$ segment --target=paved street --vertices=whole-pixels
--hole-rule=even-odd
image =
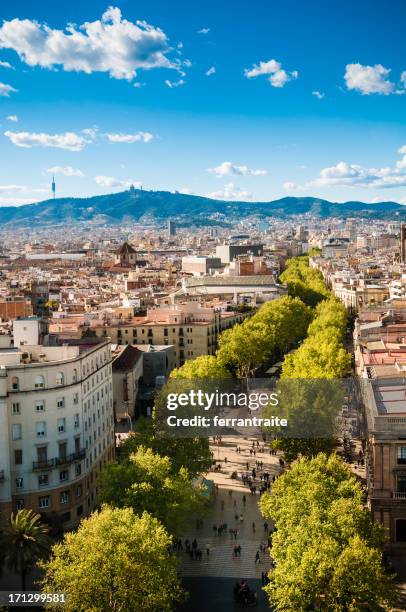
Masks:
[[[191,543],[195,537],[202,554],[202,560],[191,559],[189,554],[184,551],[180,553],[182,574],[185,578],[185,584],[192,597],[182,606],[182,610],[233,610],[234,606],[232,591],[236,579],[242,578],[247,579],[259,595],[258,604],[260,610],[269,610],[267,600],[261,590],[261,574],[270,570],[271,559],[268,552],[261,552],[260,547],[267,544],[267,533],[264,527],[264,520],[258,509],[259,489],[262,483],[260,476],[262,472],[269,472],[271,478],[280,472],[279,460],[278,456],[270,456],[268,448],[255,449],[256,456],[250,453],[255,438],[223,437],[221,444],[211,446],[216,462],[221,465],[221,470],[208,472],[207,478],[213,481],[218,487],[217,493],[202,526],[184,534],[183,543],[187,537]],[[248,486],[244,485],[240,475],[256,468],[256,477],[252,483],[257,489],[256,494],[252,496]],[[197,594],[206,592],[206,607],[199,608],[197,602],[201,600]],[[228,528],[220,535],[214,533],[213,525],[217,527],[225,523]],[[241,546],[241,555],[235,557],[233,551],[235,546]],[[262,471],[256,467],[256,461],[263,461]],[[255,563],[256,551],[260,552],[259,562]],[[231,479],[232,472],[237,472],[238,479]],[[210,584],[210,592],[204,590],[205,583]],[[228,532],[237,529],[237,536]],[[238,445],[241,450],[240,454],[235,451]],[[268,521],[268,529],[272,529],[272,524]],[[211,551],[207,555],[207,543]],[[245,495],[245,505],[242,499]]]

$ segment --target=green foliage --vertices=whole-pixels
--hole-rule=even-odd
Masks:
[[[159,455],[147,448],[140,447],[126,459],[120,462],[113,462],[106,465],[100,477],[100,489],[99,498],[102,503],[106,503],[116,507],[131,507],[136,514],[141,514],[144,510],[159,520],[170,533],[180,533],[184,526],[194,517],[202,513],[203,505],[202,493],[197,484],[192,485],[190,477],[186,468],[182,467],[176,475],[173,471],[170,459]]]
[[[128,438],[119,448],[119,453],[118,460],[128,460],[129,456],[135,452],[140,447],[146,447],[163,457],[169,457],[170,461],[170,466],[173,474],[177,474],[181,468],[187,468],[190,478],[194,478],[208,471],[212,463],[212,459],[208,438],[170,438],[157,435],[156,430],[156,421],[154,416],[152,419],[146,418],[139,420],[136,434]]]
[[[11,514],[8,524],[0,539],[0,548],[2,552],[2,561],[10,570],[20,573],[21,579],[21,589],[26,591],[26,576],[41,556],[45,554],[50,547],[51,541],[48,535],[48,527],[41,523],[41,516],[31,510],[24,509],[19,511],[15,514]]]
[[[206,356],[200,356],[192,360],[186,361],[184,365],[173,370],[170,375],[170,378],[189,379],[217,379],[230,378],[231,374],[229,370],[220,363],[216,356],[208,355]]]
[[[264,304],[255,315],[221,334],[219,340],[219,348],[217,354],[219,362],[234,369],[239,377],[245,377],[253,374],[256,368],[270,360],[274,356],[286,352],[305,336],[307,328],[312,318],[311,310],[297,298],[292,298],[286,296]]]
[[[364,507],[362,490],[355,477],[341,459],[334,455],[320,454],[312,460],[302,458],[291,465],[291,469],[276,480],[272,493],[263,495],[260,502],[261,511],[266,518],[274,520],[277,530],[272,539],[272,556],[276,564],[270,575],[270,583],[265,589],[276,609],[286,612],[298,612],[317,608],[325,611],[388,610],[394,600],[394,588],[390,578],[384,571],[381,564],[384,535],[383,526],[373,523],[369,511]]]
[[[284,361],[282,369],[282,378],[288,378],[321,379],[325,378],[330,379],[341,378],[349,374],[351,369],[351,356],[342,345],[335,333],[327,330],[308,337],[294,354],[287,355]]]
[[[321,332],[328,331],[329,334],[336,335],[338,340],[342,342],[345,337],[348,319],[347,311],[340,301],[336,298],[332,296],[330,298],[323,301],[318,304],[315,310],[315,317],[313,321],[310,325],[308,331],[309,336],[315,335]]]
[[[63,608],[66,612],[93,612],[141,610],[145,612],[168,611],[172,610],[172,602],[182,599],[182,592],[177,574],[177,559],[167,553],[171,538],[159,521],[145,512],[140,516],[136,516],[131,508],[115,509],[105,506],[98,512],[83,520],[76,532],[66,534],[62,543],[53,546],[51,559],[41,564],[45,574],[41,582],[41,590],[45,592],[64,592],[68,594],[67,602]]]
[[[318,271],[309,267],[309,259],[306,255],[301,257],[295,257],[288,260],[285,270],[280,276],[280,282],[287,283],[289,295],[298,297],[306,304],[314,308],[319,302],[328,297],[329,293],[325,286],[321,273]]]

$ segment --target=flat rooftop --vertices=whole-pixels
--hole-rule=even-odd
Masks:
[[[387,415],[406,414],[406,379],[398,379],[395,381],[388,382],[384,381],[374,381],[374,393],[377,409],[379,415]]]

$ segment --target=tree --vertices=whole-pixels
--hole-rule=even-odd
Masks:
[[[200,356],[192,360],[187,361],[184,365],[173,370],[170,375],[170,378],[191,379],[216,379],[220,380],[224,378],[231,378],[231,372],[214,356],[208,355],[206,356]]]
[[[41,516],[31,510],[24,509],[10,515],[9,522],[1,538],[0,542],[3,553],[3,562],[10,570],[20,573],[21,579],[21,589],[25,592],[27,575],[39,558],[45,554],[50,547],[51,541],[48,535],[48,527],[41,523]]]
[[[387,610],[391,602],[391,579],[382,568],[382,549],[385,538],[383,526],[373,523],[370,513],[363,505],[363,491],[355,477],[341,459],[335,455],[320,454],[312,459],[302,458],[292,464],[291,468],[276,480],[271,494],[265,494],[261,497],[260,506],[262,514],[275,522],[277,529],[272,538],[272,556],[276,564],[270,574],[270,583],[265,589],[276,609],[291,612],[303,611],[316,608],[327,611]],[[371,576],[367,576],[369,566],[371,562]],[[369,607],[362,606],[367,602]]]
[[[220,363],[225,367],[232,367],[236,372],[237,376],[243,378],[247,377],[253,373],[255,369],[265,361],[268,354],[272,351],[274,344],[270,338],[266,326],[263,324],[257,323],[253,318],[225,331],[219,336],[219,347],[217,353],[217,357]]]
[[[156,454],[150,449],[140,447],[125,461],[107,463],[100,477],[100,501],[116,507],[131,507],[135,513],[140,514],[145,510],[160,521],[170,533],[179,534],[192,517],[202,514],[203,506],[202,489],[196,484],[192,483],[187,469],[182,467],[177,474],[173,473],[170,459]]]
[[[282,283],[287,283],[289,295],[298,297],[308,305],[314,307],[322,300],[329,296],[329,292],[325,286],[322,275],[319,271],[309,267],[309,258],[306,256],[292,258],[287,261],[285,271],[279,276]]]
[[[181,468],[186,468],[191,479],[195,478],[201,474],[207,472],[212,464],[212,459],[208,438],[187,438],[167,437],[158,435],[156,431],[156,415],[154,414],[152,418],[143,418],[139,420],[136,433],[128,438],[124,443],[120,445],[118,455],[118,462],[127,460],[138,448],[143,447],[149,448],[155,453],[163,457],[168,457],[170,460],[170,466],[172,474],[177,474]]]
[[[342,345],[336,333],[330,330],[327,330],[308,337],[294,354],[287,355],[284,361],[282,369],[282,378],[309,378],[318,379],[329,378],[327,379],[341,378],[348,375],[351,369],[351,356]]]
[[[177,572],[177,560],[167,552],[172,540],[160,522],[145,512],[137,517],[131,508],[116,509],[104,505],[100,512],[96,512],[82,521],[77,531],[66,534],[62,543],[53,546],[51,558],[41,564],[44,574],[40,588],[45,592],[65,592],[69,595],[63,609],[67,612],[104,612],[108,610],[126,612],[141,610],[146,612],[167,611],[172,610],[172,603],[182,598],[182,592]]]

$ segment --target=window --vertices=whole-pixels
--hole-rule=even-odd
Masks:
[[[12,403],[12,414],[14,415],[18,415],[21,413],[20,404],[19,402],[14,402],[16,403]]]
[[[399,542],[406,542],[406,519],[397,519],[395,523],[396,527],[396,541]]]
[[[78,378],[78,374],[77,369],[75,369],[73,370],[73,374],[72,378],[73,382],[77,382]]]
[[[81,516],[83,513],[83,505],[81,505],[77,507],[77,516]]]
[[[39,487],[43,486],[47,486],[49,483],[49,478],[48,474],[43,474],[38,476],[38,485]]]
[[[398,474],[397,477],[397,492],[406,493],[406,474]]]
[[[66,430],[66,419],[64,418],[59,418],[57,422],[58,432],[59,433],[64,433]]]
[[[73,397],[73,402],[74,404],[78,404],[79,400],[79,394],[77,393],[75,393]]]
[[[16,500],[16,507],[17,511],[20,510],[24,509],[24,500],[22,499],[18,499],[20,500]]]
[[[23,487],[23,478],[21,477],[17,477],[15,483],[16,481],[16,489],[22,489]]]
[[[22,437],[22,425],[20,424],[13,424],[12,427],[12,439],[15,440],[20,440]]]
[[[38,498],[38,502],[39,508],[43,509],[44,508],[48,508],[50,505],[50,496],[43,496]]]
[[[69,471],[67,470],[61,470],[59,474],[59,480],[62,481],[67,481],[69,478]]]
[[[64,374],[61,372],[59,372],[56,377],[56,384],[59,386],[63,385],[65,380]]]
[[[76,476],[80,476],[82,471],[81,468],[81,463],[77,463],[79,464],[76,464],[75,468],[75,472]]]
[[[42,400],[38,400],[40,401],[36,401],[35,406],[35,410],[38,412],[43,412],[45,409],[45,402]]]
[[[65,404],[65,402],[64,398],[59,398],[57,401],[57,408],[64,408]]]
[[[19,381],[18,377],[12,377],[11,382],[11,386],[12,390],[19,390]]]
[[[45,387],[45,380],[43,376],[42,375],[38,375],[35,379],[35,381],[34,385],[36,389],[43,388]]]
[[[37,461],[40,462],[47,462],[48,453],[47,452],[47,446],[40,446],[42,447],[37,447]]]
[[[398,446],[397,449],[397,463],[400,464],[406,464],[406,447],[404,446]]]
[[[18,449],[14,450],[14,464],[17,465],[21,465],[23,462],[23,452],[21,449]]]
[[[74,416],[74,427],[75,429],[79,428],[80,423],[79,419],[79,415],[77,412]]]
[[[69,491],[62,491],[60,494],[60,502],[61,504],[65,504],[69,502],[70,494],[69,496]]]
[[[46,435],[46,423],[42,421],[43,422],[37,422],[36,425],[36,433],[37,437],[45,437]]]

